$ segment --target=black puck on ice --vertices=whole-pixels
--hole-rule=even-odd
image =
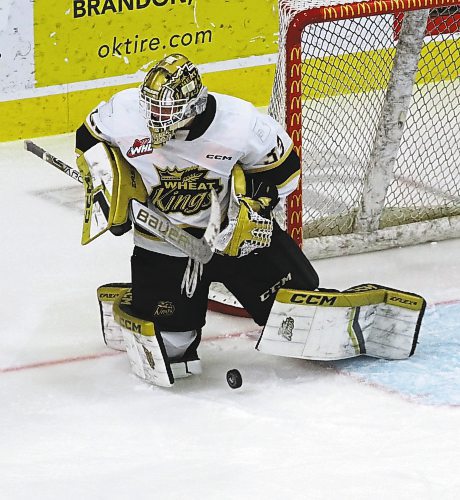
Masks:
[[[232,389],[236,389],[242,386],[242,376],[240,372],[236,369],[232,369],[228,371],[226,375],[226,379],[228,384]]]

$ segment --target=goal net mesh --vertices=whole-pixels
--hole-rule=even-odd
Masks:
[[[296,224],[296,203],[301,211],[302,238],[315,239],[361,232],[361,251],[367,250],[363,229],[357,229],[356,216],[367,205],[363,198],[370,189],[382,190],[381,176],[369,181],[369,170],[382,160],[382,154],[374,152],[379,134],[387,134],[390,127],[401,129],[393,159],[385,163],[384,191],[380,208],[371,214],[377,218],[377,231],[408,224],[412,229],[408,243],[432,239],[425,227],[412,224],[446,218],[450,228],[460,209],[460,2],[431,2],[436,8],[424,11],[428,15],[411,85],[411,95],[406,107],[398,107],[396,124],[382,122],[390,79],[397,81],[405,76],[392,75],[404,18],[415,2],[367,2],[358,4],[349,2],[279,0],[280,34],[279,56],[269,113],[288,127],[302,161],[302,188],[287,205],[286,224]],[[399,245],[399,231],[393,232],[385,246]],[[293,90],[299,98],[300,108],[296,108]],[[439,226],[435,233],[442,237]]]

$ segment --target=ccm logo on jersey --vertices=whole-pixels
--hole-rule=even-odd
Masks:
[[[207,153],[206,158],[210,159],[223,160],[232,160],[232,157],[230,156],[222,155],[218,155],[208,154]]]
[[[127,154],[128,157],[132,158],[140,156],[151,153],[153,149],[150,138],[144,138],[142,139],[135,139],[133,145],[128,149]]]

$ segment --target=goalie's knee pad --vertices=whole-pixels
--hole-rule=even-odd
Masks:
[[[406,359],[414,353],[425,308],[425,301],[421,296],[370,284],[355,286],[343,292],[333,291],[308,291],[283,289],[279,290],[266,325],[256,347],[260,351],[267,353],[307,359],[322,360],[344,359],[361,355],[389,359]]]
[[[133,311],[131,289],[122,293],[115,302],[113,308],[115,322],[120,326],[132,371],[138,376],[148,382],[160,386],[169,387],[174,383],[175,379],[201,373],[201,365],[197,353],[197,347],[201,338],[201,331],[175,332],[160,332],[152,321],[137,317]]]
[[[113,305],[116,299],[120,298],[120,295],[131,289],[131,283],[110,283],[98,287],[97,292],[100,312],[102,331],[105,344],[110,348],[122,351],[126,351],[122,331],[120,325],[115,321],[113,313]]]

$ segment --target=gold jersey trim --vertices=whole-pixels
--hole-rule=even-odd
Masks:
[[[293,144],[291,143],[290,147],[288,148],[283,156],[275,162],[268,164],[270,165],[259,166],[255,165],[252,167],[248,168],[244,168],[245,172],[250,173],[254,173],[265,172],[273,169],[279,166],[287,159],[291,152],[293,148]]]
[[[291,182],[295,178],[300,176],[300,171],[297,171],[295,172],[283,182],[279,184],[277,184],[277,188],[280,188],[285,186]]]

